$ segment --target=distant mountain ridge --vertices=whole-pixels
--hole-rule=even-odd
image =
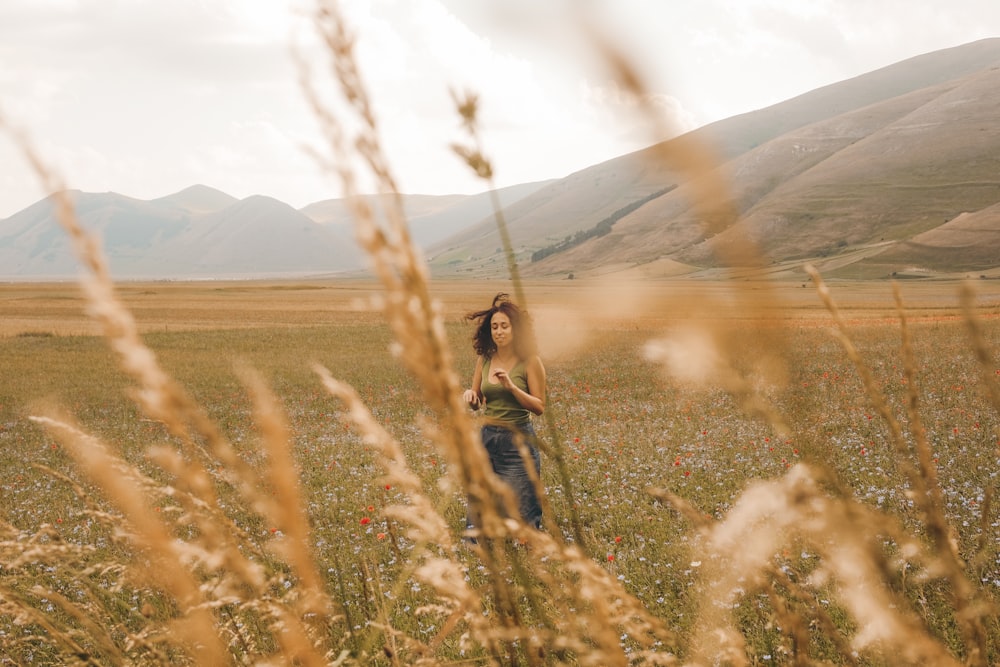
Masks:
[[[342,230],[321,226],[284,203],[263,196],[239,200],[201,185],[169,196],[149,201],[138,200],[115,193],[70,192],[80,224],[100,238],[113,275],[120,278],[209,278],[244,277],[274,273],[319,272],[357,264],[347,251],[350,243]],[[69,239],[54,219],[53,203],[49,197],[0,223],[0,275],[10,278],[59,278],[78,275],[80,269]]]
[[[241,200],[205,185],[195,185],[174,194],[146,201],[115,193],[69,192],[82,226],[100,238],[114,277],[121,279],[234,279],[333,275],[364,270],[366,258],[354,240],[353,219],[345,200],[320,201],[298,210],[273,198],[257,194]],[[0,279],[62,279],[78,275],[80,268],[68,237],[55,220],[52,198],[47,198],[0,222]],[[402,196],[416,243],[423,245],[431,244],[490,213],[490,193],[476,195]],[[498,191],[502,202],[509,202],[532,192],[546,183],[520,185]],[[369,196],[370,201],[376,209],[379,197]]]
[[[238,199],[213,188],[202,185],[194,185],[174,194],[152,200],[151,204],[173,206],[192,214],[210,213],[221,210],[238,202]]]
[[[919,56],[804,94],[772,106],[713,123],[678,138],[586,168],[559,180],[508,187],[497,192],[522,275],[541,278],[635,274],[651,278],[671,276],[716,277],[749,239],[763,254],[762,274],[801,279],[803,263],[814,263],[826,276],[860,279],[971,275],[1000,278],[1000,39],[988,39]],[[202,184],[147,202],[114,193],[73,193],[81,223],[101,237],[115,277],[192,279],[288,276],[331,276],[363,270],[367,260],[356,246],[347,202],[333,198],[298,209],[261,195],[239,200]],[[435,276],[506,278],[508,271],[489,192],[473,195],[401,196],[414,240],[421,246]],[[0,222],[0,279],[42,279],[75,276],[79,271],[66,236],[53,219],[51,202],[44,200]],[[738,216],[727,229],[707,229],[695,204],[695,186],[656,157],[691,141],[707,147],[717,156],[716,178],[725,183]],[[380,211],[380,197],[371,196],[368,203]]]

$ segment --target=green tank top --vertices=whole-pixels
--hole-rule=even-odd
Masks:
[[[510,423],[514,425],[522,425],[530,423],[530,412],[517,401],[512,392],[499,383],[495,384],[489,381],[491,359],[485,358],[483,364],[481,385],[480,389],[485,398],[484,416],[488,419]],[[508,370],[508,374],[515,386],[527,392],[528,386],[526,369],[524,363],[519,361],[513,368]]]

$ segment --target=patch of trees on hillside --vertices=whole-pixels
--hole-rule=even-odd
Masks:
[[[609,233],[616,222],[651,201],[673,190],[677,185],[671,185],[632,202],[614,212],[591,228],[586,230],[581,230],[559,242],[542,248],[531,254],[531,262],[539,261],[549,256],[569,249],[581,244],[589,239],[603,236]]]

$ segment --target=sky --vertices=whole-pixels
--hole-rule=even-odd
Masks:
[[[378,119],[381,141],[401,192],[413,194],[471,194],[488,189],[454,154],[449,146],[464,139],[451,91],[471,91],[479,96],[483,148],[494,166],[496,187],[557,178],[662,140],[636,112],[637,100],[622,90],[594,47],[596,33],[632,61],[671,132],[680,132],[771,104],[920,54],[1000,35],[1000,3],[995,0],[398,0],[342,0],[340,7],[357,34],[356,56]],[[317,40],[309,15],[321,0],[1,0],[0,17],[0,220],[47,195],[9,134],[20,132],[70,188],[153,199],[202,183],[238,198],[268,194],[297,208],[341,195],[337,181],[319,167],[312,151],[325,145],[316,116],[306,102],[301,83],[303,61],[318,89],[331,89],[327,55]]]

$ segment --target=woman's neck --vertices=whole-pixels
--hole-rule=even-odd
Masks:
[[[514,349],[508,347],[503,349],[498,348],[492,355],[493,360],[507,363],[519,361],[519,357]]]

